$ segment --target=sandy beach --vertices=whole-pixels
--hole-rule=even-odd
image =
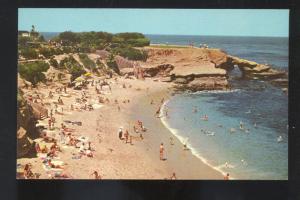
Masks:
[[[76,129],[72,134],[77,137],[83,137],[91,142],[91,146],[93,150],[93,157],[82,156],[78,158],[78,148],[61,144],[59,140],[57,141],[62,151],[57,153],[57,160],[64,163],[64,169],[56,171],[62,171],[74,179],[94,179],[92,173],[96,170],[100,175],[102,179],[163,179],[170,178],[172,173],[176,173],[177,179],[223,179],[222,174],[208,166],[195,156],[188,150],[184,150],[183,145],[163,124],[160,118],[156,117],[155,113],[161,104],[163,97],[166,101],[172,93],[172,85],[169,83],[164,83],[154,79],[138,80],[121,77],[116,80],[110,79],[112,89],[110,93],[108,87],[103,87],[102,96],[109,99],[109,103],[97,104],[97,95],[94,87],[89,85],[87,90],[85,90],[88,101],[93,103],[94,110],[90,111],[80,111],[70,110],[71,104],[74,104],[76,98],[80,98],[80,92],[67,87],[67,95],[58,94],[54,93],[54,97],[50,100],[46,97],[49,92],[49,88],[45,86],[37,89],[41,96],[45,96],[43,100],[48,110],[51,107],[45,102],[50,101],[55,101],[60,95],[65,105],[59,105],[57,110],[63,108],[63,115],[54,114],[56,121],[55,126],[59,128],[62,122],[69,128]],[[41,157],[33,157],[31,158],[21,158],[16,161],[21,166],[31,162],[32,168],[32,172],[40,174],[40,179],[49,179],[52,169],[45,168]],[[118,134],[118,130],[121,126],[125,132],[127,129],[132,137],[132,144],[119,139]],[[137,120],[141,120],[148,131],[145,132],[135,133],[132,127],[136,124]],[[161,143],[164,143],[165,152],[164,153],[165,160],[159,160],[159,148]],[[82,126],[80,126],[64,123],[65,120],[76,121],[82,122]],[[52,131],[56,138],[59,131]],[[173,145],[170,144],[170,137],[173,137]],[[41,122],[47,125],[47,119]],[[140,133],[142,133],[143,139],[140,138]],[[25,91],[25,94],[31,90]],[[149,103],[153,100],[153,104]],[[40,141],[39,137],[36,141]],[[47,146],[52,145],[47,143]]]

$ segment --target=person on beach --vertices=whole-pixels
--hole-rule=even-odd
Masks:
[[[51,98],[53,97],[53,95],[52,91],[49,91],[48,97]]]
[[[189,150],[189,147],[188,149],[186,142],[183,146],[183,150]]]
[[[129,133],[127,129],[124,134],[125,140],[126,145],[128,143],[129,135]]]
[[[161,116],[159,116],[161,108],[161,107],[160,105],[157,111],[156,110],[155,116],[159,118]]]
[[[102,179],[98,172],[96,171],[95,171],[90,175],[94,175],[94,179],[102,180],[100,179]]]
[[[139,131],[134,124],[133,128],[135,133],[139,133]]]
[[[60,147],[58,146],[56,141],[55,140],[52,146],[51,144],[50,150],[54,149],[54,151],[61,151]]]
[[[64,169],[65,168],[61,165],[56,165],[51,162],[51,158],[50,160],[49,158],[47,163],[49,167],[50,166],[52,168]]]
[[[171,178],[170,176],[170,180],[176,180],[177,178],[175,172],[173,172]]]
[[[150,103],[150,105],[153,105],[154,103],[153,98]]]
[[[161,103],[164,103],[164,98],[162,98],[161,101]]]
[[[160,154],[160,160],[164,160],[164,146],[162,142],[160,146],[160,152],[159,150]]]
[[[58,104],[63,105],[64,104],[60,96],[59,96],[58,100]]]
[[[80,153],[84,154],[85,152],[85,143],[83,141],[81,145],[80,144],[79,153]]]
[[[140,139],[143,140],[144,138],[141,132],[140,137]]]
[[[29,163],[27,164],[25,164],[24,169],[24,178],[27,179],[34,178],[34,175],[32,171],[31,170],[31,164]]]
[[[129,142],[132,146],[133,145],[132,141],[133,137],[131,134],[129,137]]]
[[[119,139],[122,140],[123,138],[122,139],[123,134],[122,127],[120,127],[118,133]]]
[[[118,110],[120,113],[120,106],[118,106]]]
[[[52,147],[52,150],[51,148],[48,154],[47,152],[47,157],[48,157],[52,158],[56,156],[56,149]]]
[[[224,180],[229,180],[229,173],[228,173],[224,176]]]
[[[52,127],[51,126],[52,122],[51,117],[48,121],[48,127],[50,131]]]

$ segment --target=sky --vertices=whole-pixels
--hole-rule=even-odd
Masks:
[[[35,25],[37,31],[42,32],[56,32],[71,31],[75,32],[92,31],[104,31],[113,33],[126,32],[140,32],[144,34],[161,34],[184,35],[211,35],[234,36],[259,36],[282,37],[288,37],[289,27],[289,10],[237,9],[158,9],[67,9],[47,8],[43,9],[37,8],[23,8],[18,10],[18,30],[31,30],[31,25]]]

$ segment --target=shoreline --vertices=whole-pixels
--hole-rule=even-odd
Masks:
[[[153,125],[160,130],[160,134],[155,138],[151,138],[152,145],[159,146],[160,142],[163,142],[166,149],[167,159],[165,162],[167,162],[168,168],[172,170],[168,173],[174,172],[178,175],[178,179],[195,180],[208,180],[212,179],[223,180],[223,174],[219,171],[201,160],[193,153],[191,149],[187,150],[183,150],[183,144],[177,136],[167,127],[165,125],[162,120],[162,117],[158,118],[150,115],[143,115],[144,119],[147,123],[148,119],[150,124],[149,128],[152,133]],[[172,88],[170,92],[166,89],[162,89],[151,93],[146,96],[141,96],[140,99],[144,102],[143,100],[147,99],[149,104],[152,98],[156,102],[161,100],[161,98],[165,98],[164,105],[169,99]],[[153,106],[148,109],[145,108],[144,112],[148,112],[150,111],[154,114],[158,105]],[[174,145],[170,145],[169,137],[173,137]],[[158,153],[156,155],[152,155],[152,160],[156,157],[158,161]],[[145,106],[145,102],[144,104],[138,106],[142,107]],[[163,109],[162,105],[160,115]],[[189,169],[186,169],[186,166],[189,166]],[[158,147],[157,151],[158,152]]]
[[[227,175],[226,174],[226,172],[225,172],[220,169],[217,168],[219,167],[214,166],[207,162],[208,161],[197,152],[196,151],[192,145],[187,140],[186,145],[187,143],[187,146],[193,155],[199,159],[206,165],[213,169],[213,170],[217,171],[223,176]],[[178,134],[176,130],[170,127],[166,120],[166,117],[161,117],[161,120],[163,124],[171,133],[172,134],[184,145],[185,142],[184,141],[185,139],[181,136]],[[162,109],[163,111],[165,107],[169,101],[168,99],[163,105]],[[231,180],[236,179],[236,178],[231,176],[230,178]]]
[[[109,98],[111,103],[105,104],[92,111],[70,111],[69,107],[72,101],[81,95],[76,90],[68,89],[71,97],[62,97],[64,104],[64,115],[56,116],[58,126],[65,120],[81,121],[83,125],[79,126],[67,124],[67,127],[76,129],[75,135],[87,137],[92,142],[92,146],[95,150],[93,159],[84,156],[79,159],[73,159],[73,156],[79,151],[76,148],[58,143],[63,151],[58,153],[58,159],[66,164],[64,172],[71,175],[73,179],[93,179],[90,174],[95,170],[98,170],[103,179],[117,179],[124,180],[128,179],[161,180],[168,178],[175,172],[178,179],[198,179],[213,179],[222,180],[223,178],[221,174],[208,166],[195,156],[189,151],[184,151],[182,143],[163,125],[160,118],[153,117],[161,98],[166,98],[170,95],[169,90],[172,86],[168,83],[158,82],[151,79],[143,80],[145,81],[120,78],[118,81],[112,84],[112,94],[105,90],[105,97]],[[49,179],[49,171],[45,170],[41,158],[37,157],[31,158],[21,158],[16,160],[19,165],[23,165],[29,162],[32,164],[32,171],[41,174],[40,179]],[[133,145],[128,144],[118,139],[117,132],[121,125],[133,135]],[[143,135],[145,139],[139,140],[138,135],[133,133],[133,123],[140,119],[148,130]],[[166,156],[167,160],[163,161],[159,160],[159,146],[162,141],[164,143]],[[87,91],[90,97],[90,101],[94,101],[96,97],[93,87],[89,87]],[[36,91],[46,95],[50,88],[38,88]],[[170,137],[174,137],[174,146],[169,145]],[[131,103],[122,103],[123,99],[128,99]],[[153,106],[149,105],[152,98],[155,102]],[[118,104],[113,103],[114,98],[119,100]],[[133,87],[122,88],[123,84]],[[121,106],[119,112],[117,106]],[[55,95],[55,99],[59,95]],[[39,137],[36,141],[40,141]]]

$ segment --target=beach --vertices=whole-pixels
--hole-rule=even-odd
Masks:
[[[223,179],[222,174],[205,164],[188,150],[184,150],[183,145],[163,124],[160,118],[156,117],[155,113],[162,102],[168,100],[173,91],[171,83],[164,83],[154,79],[139,80],[133,79],[126,79],[123,77],[118,77],[117,81],[110,79],[111,93],[108,88],[103,87],[102,93],[104,98],[108,98],[110,102],[101,104],[95,103],[93,111],[80,111],[70,110],[70,105],[75,102],[75,99],[80,97],[80,92],[67,87],[67,93],[71,97],[65,97],[62,95],[54,93],[53,99],[57,99],[59,95],[65,104],[58,108],[63,107],[63,115],[54,115],[56,120],[55,126],[59,127],[65,120],[82,122],[82,126],[64,124],[69,128],[75,129],[73,134],[77,137],[85,137],[91,144],[93,150],[93,157],[81,156],[81,158],[76,157],[79,148],[58,143],[62,151],[59,151],[56,159],[64,163],[64,168],[62,171],[74,179],[94,179],[92,172],[97,171],[102,179],[168,179],[176,172],[176,179]],[[24,165],[31,162],[33,172],[40,174],[40,179],[46,179],[50,178],[51,170],[44,168],[43,159],[39,157],[33,157],[31,158],[21,158],[16,161],[20,165]],[[132,144],[119,139],[118,134],[118,130],[121,126],[125,132],[126,128],[132,137]],[[87,90],[85,90],[89,101],[96,102],[97,96],[95,89],[89,85]],[[147,130],[147,132],[134,133],[133,127],[138,120],[142,121]],[[159,147],[163,142],[165,150],[164,154],[165,160],[159,160]],[[41,95],[47,95],[50,87],[44,86],[36,89]],[[173,145],[170,144],[170,137],[173,137]],[[142,133],[143,139],[140,138],[140,133]],[[44,101],[49,100],[45,97]],[[118,103],[114,102],[117,98]],[[46,119],[43,123],[47,124]],[[93,79],[97,80],[98,76]],[[153,100],[153,104],[149,103]]]

